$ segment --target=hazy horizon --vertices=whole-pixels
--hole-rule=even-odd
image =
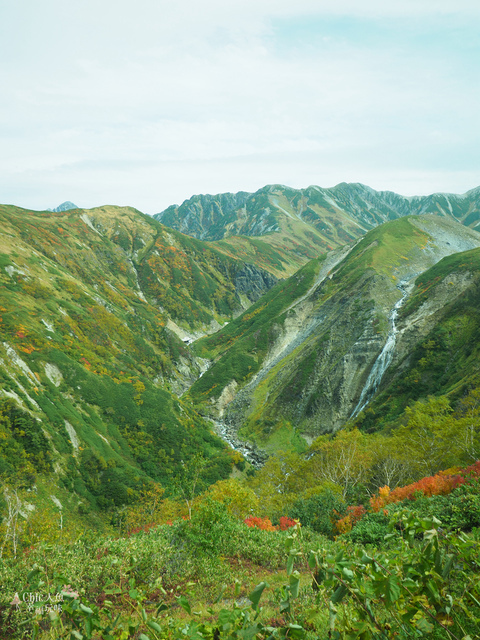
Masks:
[[[378,190],[390,190],[405,196],[424,195],[439,192],[462,194],[480,184],[479,122],[480,5],[469,0],[394,0],[390,2],[341,0],[335,3],[318,0],[245,0],[241,2],[140,0],[134,5],[126,0],[68,5],[58,0],[7,2],[0,6],[2,100],[0,104],[0,132],[2,143],[0,201],[34,209],[54,208],[67,199],[85,209],[104,204],[131,205],[151,215],[200,193],[253,192],[268,184],[284,184],[294,188],[330,187],[341,182],[359,182]]]

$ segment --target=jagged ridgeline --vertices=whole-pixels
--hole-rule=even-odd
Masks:
[[[468,259],[459,276],[450,276],[451,284],[438,285],[438,301],[427,294],[431,277],[438,279],[444,264],[464,264],[461,252],[480,246],[480,235],[449,217],[425,215],[401,218],[382,225],[369,232],[351,248],[342,249],[310,262],[287,281],[278,284],[250,309],[216,334],[194,343],[197,354],[214,360],[214,365],[190,388],[189,395],[201,410],[223,418],[263,447],[274,449],[303,446],[300,434],[308,441],[320,434],[340,428],[353,416],[374,365],[390,336],[392,349],[386,369],[373,388],[366,390],[367,404],[378,389],[386,389],[395,371],[403,371],[406,377],[411,363],[422,361],[423,347],[440,318],[455,308],[476,268],[476,259]],[[415,395],[405,394],[398,402],[398,413],[419,392]],[[449,390],[440,385],[424,385],[424,393]],[[471,300],[463,323],[472,329],[466,318],[470,312],[477,318],[478,312]],[[442,358],[445,365],[456,343],[454,338]],[[450,254],[458,254],[433,268],[433,277],[428,269]],[[395,308],[403,315],[392,325],[392,314]],[[361,423],[371,409],[366,409],[358,418]],[[374,428],[380,427],[372,417],[368,425]],[[385,408],[392,405],[384,394]],[[467,340],[466,332],[460,340]]]
[[[480,228],[480,187],[461,195],[443,194],[409,198],[387,191],[376,191],[364,185],[342,183],[330,189],[313,186],[303,189],[294,189],[280,185],[269,185],[253,193],[245,192],[194,196],[179,206],[173,205],[154,217],[168,226],[201,239],[215,241],[215,246],[228,255],[241,256],[281,277],[292,274],[309,260],[324,252],[336,249],[359,238],[378,225],[407,215],[434,214],[453,218],[472,228]]]
[[[60,212],[34,212],[11,206],[0,206],[0,389],[0,472],[4,476],[56,471],[66,486],[96,504],[103,506],[125,502],[130,492],[150,477],[168,487],[172,473],[189,453],[201,453],[211,459],[209,482],[230,474],[232,462],[222,442],[211,432],[211,427],[189,406],[184,404],[173,392],[179,393],[201,373],[203,362],[191,355],[184,341],[215,330],[247,307],[277,281],[273,276],[253,266],[220,253],[202,242],[167,228],[132,208],[103,207],[87,211],[77,209]]]

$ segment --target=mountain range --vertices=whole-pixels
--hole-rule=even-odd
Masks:
[[[310,262],[287,281],[278,284],[246,312],[215,334],[197,341],[193,347],[196,353],[212,361],[212,366],[188,391],[195,404],[204,411],[222,419],[265,447],[292,446],[300,434],[308,443],[322,433],[338,430],[354,417],[360,425],[369,413],[369,428],[378,429],[382,426],[373,418],[371,405],[357,416],[355,411],[360,401],[366,405],[379,390],[388,396],[393,374],[405,378],[412,375],[412,366],[429,349],[431,362],[417,377],[422,380],[431,373],[429,367],[440,366],[431,353],[441,349],[435,336],[451,314],[471,314],[469,329],[476,336],[478,321],[475,300],[478,283],[479,234],[450,218],[424,215],[402,218],[382,225],[369,232],[353,246],[332,252]],[[451,338],[450,374],[441,385],[415,383],[402,397],[395,393],[395,411],[389,406],[389,413],[396,417],[410,401],[428,393],[445,392],[468,381],[476,369],[476,345],[462,334]],[[388,342],[392,346],[388,361],[374,386],[362,397],[374,365]],[[448,258],[451,254],[462,257],[454,262]],[[469,358],[465,359],[464,349],[469,349]],[[442,363],[448,356],[442,352]]]
[[[191,451],[219,459],[212,467],[213,478],[223,477],[232,467],[227,449],[211,428],[192,407],[183,403],[177,396],[201,374],[206,363],[192,354],[185,343],[217,329],[247,307],[277,281],[274,276],[240,260],[230,258],[203,243],[166,228],[148,216],[129,208],[103,207],[87,211],[37,212],[1,205],[0,292],[0,381],[4,421],[0,449],[0,474],[54,471],[84,500],[106,505],[124,500],[128,490],[150,476],[167,484],[183,458]]]
[[[313,186],[303,189],[294,189],[280,185],[269,185],[254,193],[240,192],[236,194],[202,195],[194,196],[179,206],[173,205],[154,217],[165,225],[203,240],[214,241],[219,250],[231,255],[241,255],[268,269],[280,277],[290,275],[309,260],[324,252],[336,249],[359,238],[378,225],[408,215],[432,214],[454,218],[472,229],[480,229],[480,188],[473,189],[462,195],[444,194],[416,197],[406,197],[387,191],[376,191],[364,185],[342,183],[330,189]]]
[[[144,481],[152,478],[168,488],[187,457],[198,453],[210,460],[209,482],[226,477],[244,462],[215,434],[228,432],[230,440],[244,439],[264,455],[287,449],[302,450],[318,436],[354,424],[367,431],[385,431],[399,422],[410,403],[433,394],[448,394],[454,401],[478,383],[480,335],[480,187],[460,196],[440,194],[412,199],[344,182],[329,190],[314,186],[300,191],[274,184],[256,192],[194,197],[151,218],[129,206],[39,212],[1,205],[0,268],[0,398],[1,402],[0,475],[50,473],[86,508],[121,506]]]

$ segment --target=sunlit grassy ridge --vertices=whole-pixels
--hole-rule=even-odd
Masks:
[[[359,417],[357,423],[366,429],[388,428],[400,416],[407,405],[430,394],[448,394],[454,401],[464,396],[471,387],[478,385],[479,377],[478,365],[480,353],[480,251],[476,249],[447,257],[417,278],[414,292],[401,312],[401,322],[407,325],[422,313],[422,305],[436,309],[437,320],[411,353],[389,371],[387,383],[382,391]]]
[[[233,380],[240,384],[249,379],[259,368],[276,336],[275,324],[282,323],[286,309],[297,299],[306,293],[313,283],[323,257],[311,261],[285,282],[280,282],[244,313],[214,335],[201,339],[195,343],[195,351],[203,357],[215,358],[215,364],[189,389],[189,396],[196,402],[202,403],[213,397],[218,397],[225,386]]]
[[[2,232],[0,243],[0,302],[1,360],[0,375],[5,433],[0,449],[1,472],[10,475],[55,471],[69,489],[76,492],[87,509],[128,502],[145,481],[153,479],[169,485],[171,474],[189,452],[200,452],[212,460],[212,479],[225,476],[232,467],[223,445],[201,418],[172,394],[191,376],[199,375],[198,365],[181,340],[169,327],[172,319],[183,332],[204,331],[232,317],[248,299],[248,293],[237,296],[235,280],[245,263],[225,256],[203,243],[166,228],[151,218],[131,208],[103,207],[88,211],[74,210],[59,213],[31,211],[4,205],[0,209]]]
[[[413,258],[413,254],[425,247],[429,239],[428,234],[420,230],[413,224],[414,218],[403,218],[398,220],[384,224],[371,231],[357,243],[338,270],[336,277],[345,279],[340,283],[346,287],[354,285],[356,280],[363,274],[366,269],[370,269],[395,281],[396,275],[406,263]]]

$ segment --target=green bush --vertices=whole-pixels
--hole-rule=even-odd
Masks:
[[[358,522],[354,526],[351,531],[343,536],[344,538],[356,543],[367,544],[381,544],[388,532],[389,518],[382,513],[368,513]]]
[[[327,490],[321,494],[307,499],[301,498],[294,503],[287,514],[291,518],[299,520],[303,526],[311,527],[314,531],[331,538],[335,535],[335,522],[346,513],[346,506],[343,500],[339,496],[332,492]]]
[[[449,495],[443,496],[420,497],[413,501],[405,501],[401,504],[414,512],[420,517],[437,517],[442,523],[442,525],[449,529],[459,529],[467,531],[480,526],[480,482],[476,482],[470,485],[464,485],[453,490]]]
[[[192,516],[191,520],[180,520],[172,527],[173,539],[177,544],[182,542],[187,543],[191,551],[195,552],[206,553],[221,554],[224,541],[226,536],[230,535],[230,531],[234,523],[224,504],[211,499],[207,499],[199,505]]]

